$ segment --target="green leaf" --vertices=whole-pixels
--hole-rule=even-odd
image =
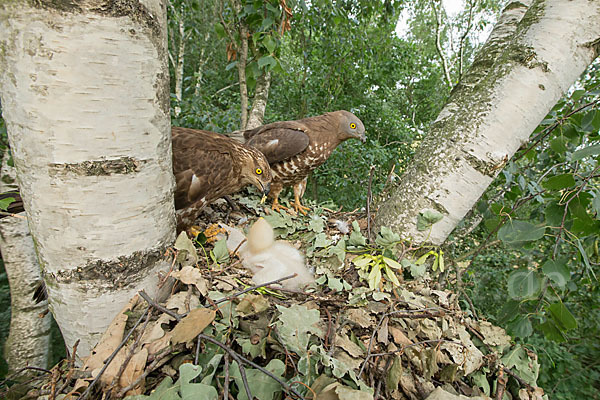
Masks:
[[[513,299],[522,299],[533,298],[540,292],[542,280],[536,272],[526,268],[522,268],[511,273],[508,278],[508,288],[509,296]]]
[[[568,143],[567,139],[561,136],[554,139],[550,141],[550,147],[555,153],[562,154],[566,152],[567,150],[566,144]]]
[[[217,399],[218,395],[215,387],[201,383],[191,383],[191,381],[197,377],[203,369],[199,366],[188,363],[185,363],[180,366],[179,371],[180,377],[176,384],[180,384],[180,391],[182,400],[204,399],[209,400]]]
[[[324,223],[323,219],[317,216],[313,216],[310,221],[308,225],[308,229],[316,233],[320,233],[323,232],[324,228]]]
[[[504,242],[510,244],[537,240],[543,237],[545,232],[545,225],[535,225],[525,221],[513,220],[507,222],[498,232],[498,238]]]
[[[278,336],[282,343],[290,350],[300,355],[304,354],[307,351],[310,334],[320,335],[321,331],[316,325],[320,320],[320,314],[318,310],[313,309],[309,310],[305,305],[293,305],[287,308],[277,304],[280,315],[276,324]]]
[[[582,159],[586,157],[600,154],[600,144],[595,144],[590,146],[589,146],[579,150],[575,151],[572,156],[572,161],[577,161]]]
[[[387,257],[383,257],[383,261],[390,267],[395,269],[402,270],[402,265],[392,259]]]
[[[127,396],[124,400],[182,400],[178,392],[178,388],[173,385],[173,380],[167,376],[154,390],[150,396],[143,395],[139,395]]]
[[[192,242],[188,237],[185,231],[182,231],[177,238],[174,245],[174,248],[182,253],[181,259],[178,254],[178,259],[182,262],[186,260],[187,257],[189,257],[192,264],[197,263],[198,259],[197,253],[195,248]]]
[[[266,36],[262,43],[270,54],[274,53],[276,47],[276,43],[271,36]]]
[[[566,330],[573,329],[577,327],[577,322],[574,317],[562,302],[558,302],[550,305],[547,308],[554,320],[558,325]]]
[[[229,261],[229,251],[228,251],[225,238],[224,238],[216,242],[212,251],[213,256],[214,254],[214,259],[216,263],[221,264],[219,263],[224,263]]]
[[[354,265],[360,268],[364,268],[365,267],[369,264],[374,261],[372,257],[369,255],[362,255],[353,259],[352,262]]]
[[[271,377],[256,369],[245,369],[248,384],[252,395],[260,400],[272,400],[276,394],[282,391],[281,385]],[[247,400],[248,398],[244,388],[242,379],[237,362],[235,361],[231,363],[230,372],[235,381],[239,391],[237,397],[238,400]],[[272,359],[264,368],[282,380],[284,380],[282,376],[285,370],[285,365],[280,359]],[[204,399],[202,396],[195,399]]]
[[[269,66],[276,66],[277,64],[277,62],[275,58],[269,55],[268,55],[260,58],[259,58],[258,62],[258,66],[259,68],[263,68],[268,65]]]
[[[238,62],[236,61],[234,61],[230,63],[225,67],[225,71],[228,71],[233,68],[236,67]]]
[[[383,226],[381,230],[377,238],[376,237],[376,242],[379,246],[386,247],[390,246],[400,241],[401,239],[400,235],[394,232],[390,228]]]
[[[343,239],[339,239],[335,246],[330,246],[328,249],[327,255],[330,256],[335,255],[338,259],[340,262],[344,262],[346,253],[346,249],[345,240]]]
[[[385,268],[385,272],[388,279],[389,280],[396,286],[400,286],[400,282],[399,282],[397,277],[391,268],[388,268],[390,267],[386,265]]]
[[[559,343],[566,342],[566,338],[562,332],[552,321],[549,320],[539,325],[539,327],[544,334],[544,336],[548,339]]]
[[[373,290],[378,287],[379,283],[380,283],[382,274],[381,273],[381,265],[377,264],[372,267],[371,271],[368,276],[368,281],[369,287],[372,291]]]
[[[420,212],[417,218],[417,231],[424,231],[430,228],[434,224],[438,222],[443,218],[442,214],[436,211],[432,210],[426,210]]]
[[[322,233],[317,234],[315,238],[314,245],[315,248],[323,248],[327,247],[332,243],[331,240],[329,240],[324,232],[320,232]]]
[[[11,203],[15,201],[15,198],[11,197],[6,197],[8,198],[0,199],[0,209],[4,211],[7,211],[8,208]]]
[[[355,220],[352,224],[353,230],[351,234],[350,235],[349,241],[349,245],[357,247],[361,247],[366,245],[366,238],[361,234],[360,229],[360,228],[357,221]]]
[[[508,326],[509,330],[516,336],[520,338],[525,338],[529,337],[533,333],[533,329],[532,324],[529,318],[521,315],[515,321],[511,322]]]
[[[214,26],[215,31],[220,38],[222,38],[226,36],[226,33],[224,28],[222,24],[220,23],[216,23]]]
[[[581,121],[581,126],[582,130],[588,133],[596,131],[600,128],[600,111],[596,110],[592,110],[584,115]]]
[[[570,272],[566,264],[566,258],[561,260],[549,260],[544,263],[542,267],[543,273],[552,281],[557,284],[560,288],[564,288],[571,278],[570,276]]]
[[[567,174],[562,174],[551,177],[543,181],[541,186],[549,190],[558,190],[571,187],[575,185],[575,180],[572,174],[565,173]]]

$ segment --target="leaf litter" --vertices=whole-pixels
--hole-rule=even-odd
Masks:
[[[315,214],[304,217],[275,212],[265,216],[280,239],[299,245],[315,275],[316,283],[304,291],[285,290],[276,285],[252,285],[250,272],[245,270],[235,250],[243,240],[245,231],[262,208],[246,198],[244,205],[249,214],[214,205],[203,229],[216,222],[229,233],[219,235],[215,243],[179,236],[174,246],[170,277],[174,282],[169,296],[161,301],[137,296],[117,315],[92,353],[80,367],[70,367],[65,360],[53,368],[54,373],[23,398],[56,399],[214,399],[223,398],[271,400],[289,398],[329,400],[492,398],[503,370],[514,380],[512,399],[545,399],[543,392],[536,384],[539,367],[535,353],[513,341],[502,329],[482,320],[477,320],[459,308],[456,293],[438,289],[428,270],[433,270],[433,257],[420,261],[407,252],[399,237],[387,228],[381,229],[374,244],[369,242],[364,233],[365,215],[358,212],[342,213],[315,208]],[[411,274],[418,264],[418,274]],[[79,378],[70,384],[72,375]]]

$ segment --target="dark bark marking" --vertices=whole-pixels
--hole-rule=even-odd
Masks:
[[[129,157],[123,157],[118,159],[85,161],[80,163],[62,163],[50,164],[50,175],[52,176],[73,174],[83,176],[107,176],[117,174],[128,174],[136,172],[139,172],[141,166],[148,162],[145,160],[139,160]]]

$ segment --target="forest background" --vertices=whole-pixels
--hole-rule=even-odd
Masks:
[[[466,0],[459,11],[450,13],[447,3],[436,1],[258,1],[174,0],[168,3],[172,125],[228,133],[244,127],[247,119],[264,104],[264,122],[297,119],[339,109],[351,110],[365,123],[368,139],[366,145],[350,140],[339,147],[325,164],[310,176],[306,197],[317,203],[328,203],[349,210],[365,206],[371,166],[373,170],[372,189],[376,196],[410,164],[412,155],[484,40],[506,2],[493,0]],[[510,334],[539,354],[541,366],[539,383],[552,399],[598,398],[600,371],[599,287],[597,278],[600,202],[597,155],[600,124],[599,65],[596,61],[562,99],[508,164],[443,248],[448,259],[459,260],[465,254],[473,255],[471,264],[456,263],[464,296],[463,307],[505,328]],[[9,318],[9,296],[6,275],[2,272],[0,279],[1,334],[6,336]],[[534,227],[540,222],[569,232],[565,244]],[[238,25],[242,15],[247,24],[248,36],[246,57]],[[558,317],[549,306],[553,298],[565,306]],[[457,282],[447,278],[448,270],[440,276],[442,282]],[[527,286],[518,280],[526,270]],[[7,131],[0,119],[0,128],[4,139]],[[509,229],[506,221],[522,221]]]

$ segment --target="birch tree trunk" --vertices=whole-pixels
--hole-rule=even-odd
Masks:
[[[9,366],[9,374],[27,366],[46,368],[48,363],[51,319],[47,311],[48,305],[47,301],[36,303],[34,299],[34,293],[42,281],[41,272],[25,213],[12,217],[7,217],[0,219],[0,248],[5,269],[9,280],[11,304],[11,317],[9,334],[4,347],[4,356]],[[18,189],[14,167],[9,166],[7,161],[10,157],[10,153],[7,149],[3,157],[0,184],[0,193]]]
[[[140,288],[155,293],[158,271],[167,267],[162,255],[174,239],[175,225],[171,156],[165,6],[162,0],[92,0],[84,2],[19,2],[3,0],[0,4],[0,93],[19,184],[49,295],[49,305],[69,348],[80,338],[78,356],[86,356],[119,310]]]
[[[536,0],[521,19],[527,2],[512,2],[505,8],[503,17],[460,84],[453,91],[449,100],[434,123],[411,164],[399,182],[382,196],[376,221],[378,226],[386,226],[418,242],[427,240],[435,244],[442,243],[463,217],[468,212],[505,164],[522,144],[528,141],[529,136],[564,92],[568,89],[598,54],[600,35],[600,2],[584,0]],[[419,213],[428,210],[435,210],[443,215],[442,220],[434,225],[431,231],[417,231],[416,224]]]
[[[179,39],[177,58],[177,61],[175,67],[175,94],[177,102],[174,111],[174,115],[177,117],[181,114],[181,106],[183,91],[184,58],[185,54],[185,47],[186,39],[185,34],[184,11],[182,6],[178,15],[179,15],[178,27]]]
[[[245,129],[253,129],[262,125],[268,99],[271,79],[271,72],[267,71],[258,78],[253,99],[252,106]]]

